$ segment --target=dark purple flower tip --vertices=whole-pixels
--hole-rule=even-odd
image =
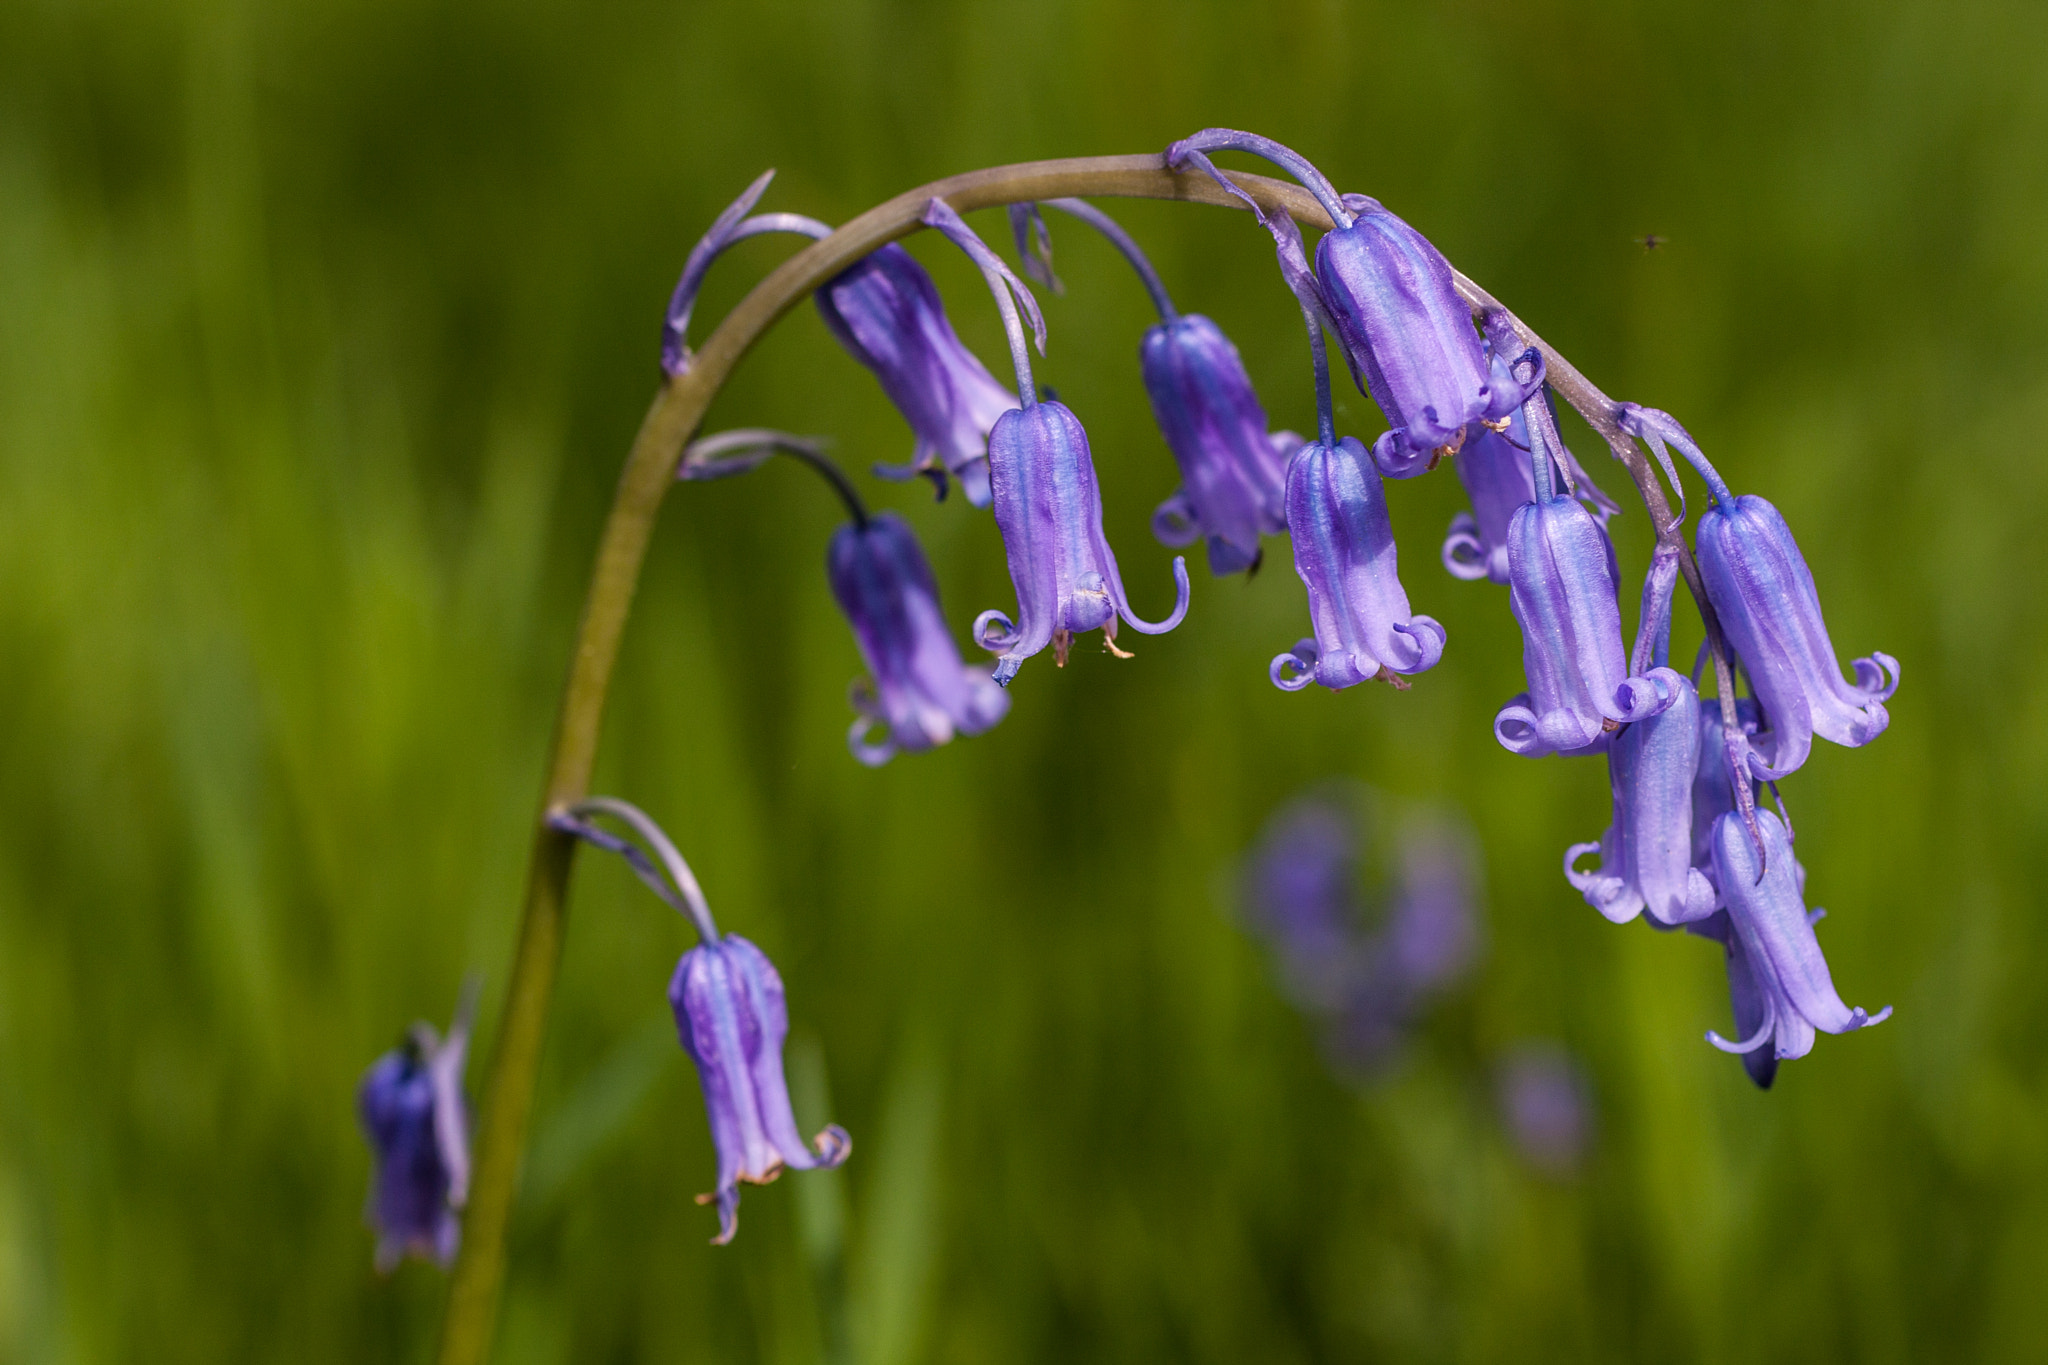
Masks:
[[[917,441],[909,466],[876,467],[882,477],[933,476],[942,486],[946,472],[959,479],[970,504],[985,507],[990,499],[986,463],[988,433],[1001,414],[1019,406],[1016,394],[996,380],[956,336],[931,277],[901,245],[889,244],[860,260],[816,291],[816,304],[829,330],[855,359],[875,373],[884,391],[909,424]]]
[[[1726,921],[1722,931],[1729,958],[1730,983],[1740,1041],[1731,1042],[1710,1030],[1708,1040],[1723,1051],[1746,1054],[1769,1046],[1775,1060],[1797,1059],[1811,1051],[1816,1030],[1838,1034],[1880,1023],[1892,1013],[1889,1006],[1873,1015],[1845,1004],[1836,990],[1813,928],[1821,912],[1807,912],[1788,831],[1775,813],[1764,809],[1757,814],[1765,862],[1759,868],[1759,852],[1738,814],[1723,814],[1715,821],[1711,848],[1719,885],[1726,902]],[[1760,1085],[1769,1085],[1769,1073],[1759,1077],[1754,1067],[1750,1072]]]
[[[1518,1045],[1501,1064],[1497,1073],[1497,1099],[1506,1131],[1517,1153],[1534,1168],[1550,1176],[1567,1176],[1578,1170],[1593,1142],[1594,1120],[1590,1086],[1583,1071],[1563,1048],[1551,1043],[1530,1042]]]
[[[1428,467],[1435,452],[1459,448],[1471,423],[1506,419],[1526,396],[1504,366],[1489,363],[1468,306],[1458,297],[1449,264],[1421,234],[1372,200],[1359,199],[1362,210],[1349,226],[1334,229],[1319,241],[1315,254],[1319,291],[1356,382],[1380,406],[1392,428],[1374,444],[1373,458],[1387,477],[1411,477]]]
[[[802,1169],[837,1166],[851,1153],[850,1139],[838,1125],[827,1126],[808,1148],[797,1131],[783,1071],[782,1050],[788,1027],[784,989],[778,973],[764,954],[743,937],[728,934],[684,953],[668,990],[682,1045],[698,1067],[717,1156],[717,1187],[697,1202],[718,1204],[720,1231],[712,1243],[726,1245],[736,1232],[740,1182],[768,1183],[785,1168]]]
[[[993,677],[1006,686],[1026,659],[1052,644],[1062,666],[1074,635],[1101,627],[1107,649],[1121,655],[1114,637],[1119,618],[1140,633],[1157,634],[1172,630],[1185,616],[1191,593],[1183,557],[1173,561],[1177,595],[1173,612],[1161,623],[1146,622],[1133,613],[1102,526],[1101,504],[1085,430],[1069,409],[1057,401],[1049,400],[1005,414],[990,434],[989,449],[995,517],[1002,535],[1019,606],[1016,620],[991,609],[975,621],[974,640],[999,657]]]
[[[375,1261],[380,1272],[388,1272],[408,1253],[448,1266],[458,1248],[460,1232],[458,1212],[466,1202],[469,1181],[468,1112],[461,1086],[467,1051],[468,1027],[465,1011],[460,1013],[444,1042],[430,1025],[416,1023],[405,1044],[379,1058],[366,1073],[358,1091],[359,1117],[376,1159],[366,1218],[379,1235]]]
[[[1680,675],[1663,666],[1629,677],[1617,601],[1618,574],[1607,535],[1588,511],[1567,495],[1524,504],[1513,516],[1508,534],[1511,607],[1524,635],[1524,665],[1530,691],[1497,714],[1494,733],[1504,748],[1530,756],[1585,749],[1619,726],[1661,714],[1677,698]]]
[[[1208,318],[1190,313],[1159,323],[1147,331],[1140,349],[1141,373],[1158,424],[1183,476],[1178,509],[1192,535],[1207,537],[1212,571],[1218,575],[1250,568],[1260,557],[1260,536],[1285,530],[1285,461],[1277,456],[1268,432],[1266,416],[1234,345]]]
[[[856,685],[854,704],[860,715],[848,735],[854,756],[870,766],[880,766],[900,751],[916,752],[949,742],[955,734],[977,735],[997,723],[1008,710],[1009,698],[985,671],[964,664],[947,630],[931,570],[910,526],[886,511],[871,518],[865,527],[845,525],[833,537],[827,555],[828,576],[836,600],[851,625],[872,682],[865,688]],[[877,724],[887,731],[879,743],[868,738]]]
[[[1677,676],[1677,694],[1665,711],[1623,728],[1607,745],[1612,799],[1612,823],[1598,843],[1572,845],[1565,857],[1565,876],[1593,907],[1613,923],[1626,923],[1646,908],[1662,924],[1674,925],[1703,919],[1714,911],[1717,899],[1713,886],[1692,861],[1693,793],[1700,762],[1702,708],[1691,680]],[[1596,850],[1602,858],[1598,872],[1579,872],[1574,865],[1579,857]]]
[[[1317,441],[1303,446],[1290,464],[1287,483],[1287,516],[1297,571],[1307,589],[1314,637],[1274,661],[1268,672],[1278,686],[1294,691],[1312,680],[1335,690],[1374,678],[1420,673],[1441,659],[1447,635],[1433,618],[1414,614],[1398,576],[1397,553],[1381,479],[1360,442],[1348,436],[1333,446]],[[1297,679],[1284,677],[1284,664],[1293,657],[1303,671]]]
[[[1883,733],[1890,719],[1884,705],[1899,684],[1899,664],[1883,652],[1854,661],[1855,682],[1843,679],[1822,613],[1813,578],[1784,519],[1770,503],[1754,494],[1719,501],[1701,517],[1697,534],[1700,569],[1710,600],[1760,702],[1769,728],[1756,743],[1757,776],[1772,779],[1786,776],[1804,763],[1814,734],[1846,746],[1861,746]]]

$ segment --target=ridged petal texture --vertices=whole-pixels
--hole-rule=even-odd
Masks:
[[[1469,423],[1506,417],[1524,398],[1504,363],[1490,366],[1466,303],[1457,296],[1449,263],[1420,233],[1373,201],[1348,227],[1331,230],[1316,246],[1318,289],[1356,380],[1380,407],[1393,429],[1376,441],[1372,456],[1388,477],[1407,477],[1423,472],[1433,449],[1457,445]]]
[[[1836,989],[1813,928],[1818,915],[1807,912],[1788,832],[1776,813],[1764,809],[1757,815],[1765,864],[1759,872],[1759,850],[1738,814],[1724,814],[1716,820],[1712,840],[1717,879],[1726,901],[1726,938],[1739,1041],[1731,1042],[1709,1035],[1718,1047],[1745,1054],[1768,1047],[1776,1060],[1797,1059],[1811,1051],[1816,1030],[1839,1035],[1883,1021],[1891,1013],[1889,1006],[1873,1015],[1844,1003]],[[1770,1082],[1753,1066],[1750,1074],[1763,1086]]]
[[[1287,484],[1287,516],[1297,571],[1307,589],[1314,635],[1273,660],[1269,676],[1282,689],[1297,690],[1312,681],[1336,690],[1380,676],[1382,668],[1395,675],[1420,673],[1441,659],[1446,639],[1443,627],[1430,617],[1414,614],[1398,575],[1397,553],[1381,477],[1360,441],[1346,436],[1334,446],[1315,441],[1303,447],[1290,463]]]
[[[1784,519],[1773,505],[1757,495],[1744,495],[1709,509],[1701,518],[1697,534],[1698,561],[1710,599],[1762,705],[1767,732],[1758,738],[1759,777],[1785,777],[1806,761],[1814,734],[1845,746],[1861,746],[1882,733],[1890,720],[1884,704],[1899,685],[1898,661],[1880,652],[1854,661],[1855,682],[1844,679],[1824,621],[1813,578]]]
[[[1155,515],[1154,530],[1164,544],[1184,545],[1205,537],[1212,574],[1219,576],[1246,570],[1260,560],[1260,536],[1285,530],[1285,455],[1277,451],[1267,427],[1267,418],[1235,346],[1207,317],[1190,314],[1151,327],[1140,345],[1141,374],[1156,420],[1182,474],[1183,488]]]
[[[974,639],[999,656],[994,678],[1007,685],[1025,660],[1061,638],[1102,627],[1112,643],[1118,617],[1142,633],[1162,633],[1180,624],[1189,603],[1189,586],[1183,559],[1174,560],[1178,601],[1169,618],[1155,625],[1132,615],[1115,559],[1103,533],[1101,502],[1085,430],[1071,411],[1055,400],[1006,413],[992,431],[989,444],[994,513],[1002,535],[1019,607],[1014,621],[997,611],[984,612],[974,625]]]
[[[858,361],[874,372],[885,392],[910,426],[917,441],[910,466],[876,469],[889,477],[952,473],[971,504],[985,507],[990,498],[986,460],[987,435],[999,416],[1018,406],[1016,394],[996,380],[956,336],[931,277],[901,245],[890,244],[865,257],[817,290],[816,303],[829,330]]]
[[[467,1037],[455,1032],[444,1044],[422,1025],[411,1042],[380,1057],[366,1073],[358,1091],[359,1118],[375,1154],[375,1168],[366,1216],[378,1235],[377,1266],[387,1272],[407,1253],[448,1265],[458,1248],[460,1227],[457,1211],[466,1200],[469,1166],[467,1109],[460,1089]]]
[[[1589,512],[1569,495],[1523,505],[1510,520],[1509,541],[1511,607],[1524,635],[1524,665],[1529,691],[1508,704],[1496,717],[1495,734],[1505,748],[1530,756],[1587,748],[1612,727],[1658,715],[1677,697],[1680,675],[1663,666],[1629,677],[1622,640],[1617,599],[1618,575],[1608,537]]]
[[[1607,753],[1612,794],[1612,824],[1597,844],[1576,844],[1566,853],[1565,872],[1572,885],[1611,922],[1625,923],[1645,909],[1668,926],[1705,919],[1717,905],[1713,887],[1693,862],[1693,795],[1702,757],[1701,704],[1691,680],[1679,675],[1677,694],[1666,711],[1626,727],[1610,741]],[[1597,849],[1602,858],[1598,872],[1575,871],[1576,859]]]
[[[851,625],[871,681],[853,692],[858,717],[848,735],[853,754],[869,766],[879,766],[899,752],[917,752],[949,742],[956,733],[970,735],[986,731],[1006,714],[1010,700],[985,669],[964,665],[941,613],[936,582],[914,533],[898,516],[884,512],[870,519],[865,528],[846,524],[831,538],[826,569],[834,596]],[[885,732],[880,740],[869,738],[877,725]]]
[[[716,1201],[721,1224],[714,1244],[727,1244],[737,1231],[738,1182],[768,1183],[786,1166],[797,1169],[839,1165],[850,1152],[850,1139],[838,1125],[827,1126],[815,1140],[815,1153],[805,1145],[796,1128],[783,1070],[782,1050],[788,1027],[784,989],[778,973],[764,954],[748,940],[729,934],[684,953],[670,984],[669,997],[683,1047],[697,1065],[717,1156],[717,1187],[712,1194],[699,1196],[699,1203]]]

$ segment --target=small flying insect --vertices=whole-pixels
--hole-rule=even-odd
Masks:
[[[1655,233],[1632,239],[1642,246],[1646,253],[1654,251],[1668,244],[1669,238]]]

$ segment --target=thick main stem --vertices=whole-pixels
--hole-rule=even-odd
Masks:
[[[1023,163],[962,174],[908,191],[857,217],[787,260],[751,291],[689,359],[688,369],[663,382],[635,437],[600,538],[552,742],[517,946],[482,1104],[470,1198],[440,1343],[440,1365],[481,1365],[488,1357],[505,1269],[505,1247],[565,926],[566,896],[575,838],[546,825],[547,812],[572,805],[587,795],[612,673],[656,516],[684,446],[738,362],[773,323],[819,286],[879,247],[918,231],[924,206],[936,196],[961,212],[1031,200],[1092,196],[1167,199],[1241,208],[1245,205],[1201,171],[1171,172],[1158,154]],[[1611,402],[1516,319],[1517,332],[1544,352],[1552,384],[1600,431],[1635,477],[1662,540],[1677,522],[1645,458],[1614,422]],[[1265,210],[1283,212],[1308,227],[1328,229],[1332,220],[1307,190],[1270,178],[1232,173],[1229,177]],[[1719,635],[1689,553],[1681,563],[1715,640]],[[1461,275],[1457,286],[1476,311],[1500,305]]]

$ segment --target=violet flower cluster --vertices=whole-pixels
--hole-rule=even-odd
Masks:
[[[1478,955],[1479,935],[1470,839],[1461,822],[1437,815],[1379,827],[1380,839],[1394,864],[1390,888],[1370,894],[1363,879],[1366,845],[1359,835],[1367,812],[1382,809],[1385,802],[1367,793],[1333,790],[1297,799],[1271,817],[1241,877],[1245,922],[1269,947],[1283,991],[1317,1025],[1332,1063],[1349,1074],[1373,1074],[1393,1061],[1428,1004],[1462,979]]]

